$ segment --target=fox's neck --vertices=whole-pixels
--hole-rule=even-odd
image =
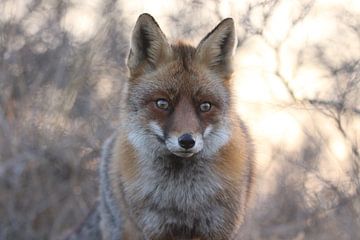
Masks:
[[[207,161],[209,165],[210,160],[212,159],[205,159],[199,155],[195,155],[191,157],[187,158],[178,157],[178,156],[172,154],[168,154],[168,155],[161,156],[154,160],[152,164],[164,172],[172,173],[175,174],[179,174],[182,172],[190,171],[194,169],[204,165]]]

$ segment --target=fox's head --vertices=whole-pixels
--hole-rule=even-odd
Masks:
[[[233,19],[228,18],[222,21],[208,34],[203,38],[196,48],[183,43],[169,44],[165,36],[152,16],[148,14],[142,14],[138,18],[132,34],[130,51],[127,64],[130,71],[130,76],[128,85],[127,106],[128,117],[127,121],[128,131],[128,138],[135,148],[145,153],[151,151],[187,158],[200,154],[204,156],[210,156],[215,153],[226,144],[230,136],[229,118],[230,98],[229,80],[232,74],[231,60],[236,43],[236,37]]]

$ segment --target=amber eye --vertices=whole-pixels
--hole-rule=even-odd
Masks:
[[[211,103],[209,102],[204,102],[200,104],[200,111],[202,112],[206,112],[210,111],[211,107]]]
[[[159,109],[166,110],[169,108],[169,102],[167,100],[163,99],[159,99],[157,100],[156,101],[156,105]]]

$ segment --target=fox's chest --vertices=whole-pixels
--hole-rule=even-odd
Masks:
[[[159,233],[164,234],[165,238],[169,233],[187,239],[191,237],[197,237],[202,236],[206,233],[216,232],[218,226],[222,226],[229,221],[229,209],[225,206],[221,200],[221,194],[224,190],[221,183],[220,178],[208,169],[204,168],[202,169],[192,169],[182,172],[161,172],[155,171],[150,175],[143,176],[136,181],[133,185],[127,187],[128,193],[128,200],[137,223],[149,237],[155,234],[160,239]]]
[[[211,201],[222,188],[221,182],[218,176],[208,171],[198,171],[190,170],[187,172],[174,173],[164,172],[160,173],[155,171],[150,174],[148,173],[137,180],[133,185],[133,191],[129,191],[132,195],[133,201],[141,201],[145,206],[149,205],[153,208],[159,209],[172,209],[180,211],[188,211],[192,209],[198,209],[199,207],[210,203]]]

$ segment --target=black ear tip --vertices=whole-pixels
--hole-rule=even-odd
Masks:
[[[226,18],[220,22],[219,25],[220,27],[220,25],[222,26],[226,26],[232,28],[236,27],[235,26],[235,24],[233,18]]]
[[[141,14],[140,14],[137,20],[137,24],[135,25],[141,25],[139,26],[146,25],[154,25],[158,27],[159,27],[159,26],[154,17],[151,15],[147,13],[143,13]]]
[[[148,13],[143,13],[139,15],[138,20],[139,22],[143,22],[154,21],[155,23],[155,20],[153,16]]]
[[[227,21],[230,22],[234,22],[233,18],[229,17],[224,19],[223,18],[223,22]]]
[[[139,18],[154,18],[148,13],[143,13],[139,15]]]

